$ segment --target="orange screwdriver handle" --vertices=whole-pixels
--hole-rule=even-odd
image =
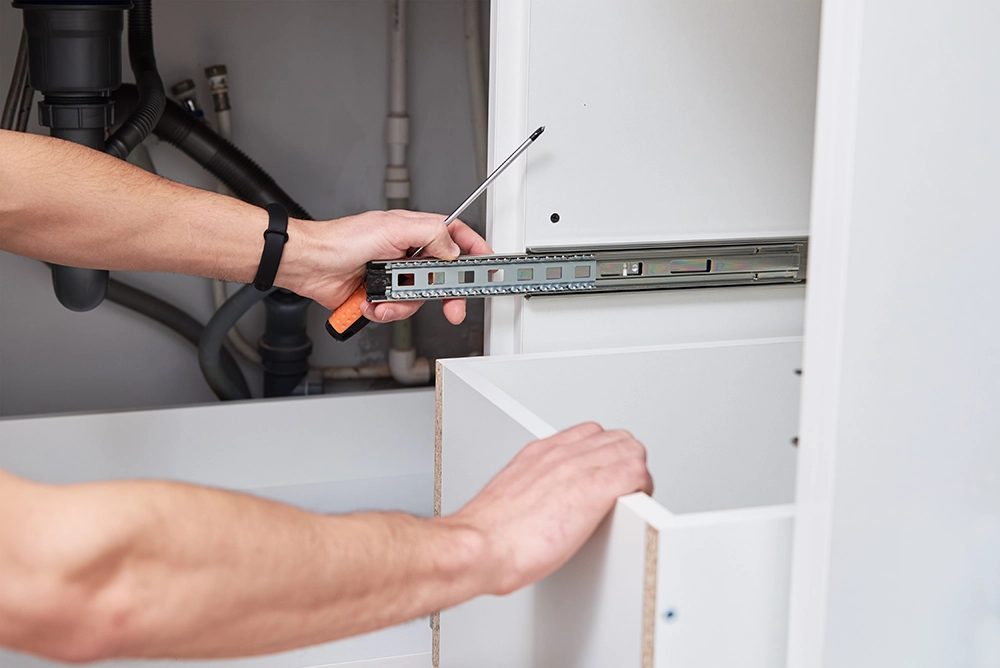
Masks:
[[[343,304],[336,309],[329,318],[325,328],[333,338],[339,341],[345,341],[365,327],[370,321],[361,314],[361,305],[367,298],[366,286],[363,282]]]

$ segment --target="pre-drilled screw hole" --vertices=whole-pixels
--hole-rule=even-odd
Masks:
[[[550,217],[550,221],[553,223],[558,223],[560,220],[560,215],[557,213],[552,213]]]

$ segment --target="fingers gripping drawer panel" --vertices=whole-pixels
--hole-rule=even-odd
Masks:
[[[790,444],[797,428],[799,339],[769,339],[583,353],[530,355],[442,361],[438,370],[438,433],[436,453],[435,512],[446,515],[458,511],[528,443],[590,419],[609,429],[626,428],[647,446],[649,468],[656,486],[653,497],[638,492],[621,498],[593,536],[571,560],[547,579],[506,596],[485,596],[441,613],[434,623],[435,666],[641,666],[700,667],[730,665],[769,667],[783,664],[786,633],[796,449]]]

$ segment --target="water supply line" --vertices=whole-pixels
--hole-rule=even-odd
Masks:
[[[406,0],[392,0],[390,12],[389,57],[389,113],[386,126],[386,138],[388,149],[388,160],[385,177],[385,195],[389,209],[410,209],[410,180],[407,162],[407,152],[409,125],[406,102]],[[413,339],[412,323],[410,319],[392,322],[392,342],[389,354],[389,368],[392,378],[401,384],[409,385],[427,384],[431,379],[431,366],[427,358],[417,357]]]
[[[191,79],[185,79],[174,84],[171,88],[171,93],[176,100],[194,117],[204,121],[204,113],[197,99],[197,90],[195,82]]]
[[[218,133],[227,140],[231,140],[232,133],[231,118],[231,106],[229,97],[228,76],[227,67],[223,64],[217,64],[205,68],[204,72],[212,94],[214,107],[217,121],[216,125]],[[220,188],[225,188],[225,183],[219,182]]]

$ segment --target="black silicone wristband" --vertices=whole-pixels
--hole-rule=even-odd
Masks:
[[[268,227],[264,234],[264,245],[257,273],[254,280],[254,287],[260,291],[266,291],[272,288],[278,269],[282,255],[284,245],[288,239],[287,229],[288,221],[288,215],[286,209],[278,203],[271,203],[264,207],[269,215]]]

